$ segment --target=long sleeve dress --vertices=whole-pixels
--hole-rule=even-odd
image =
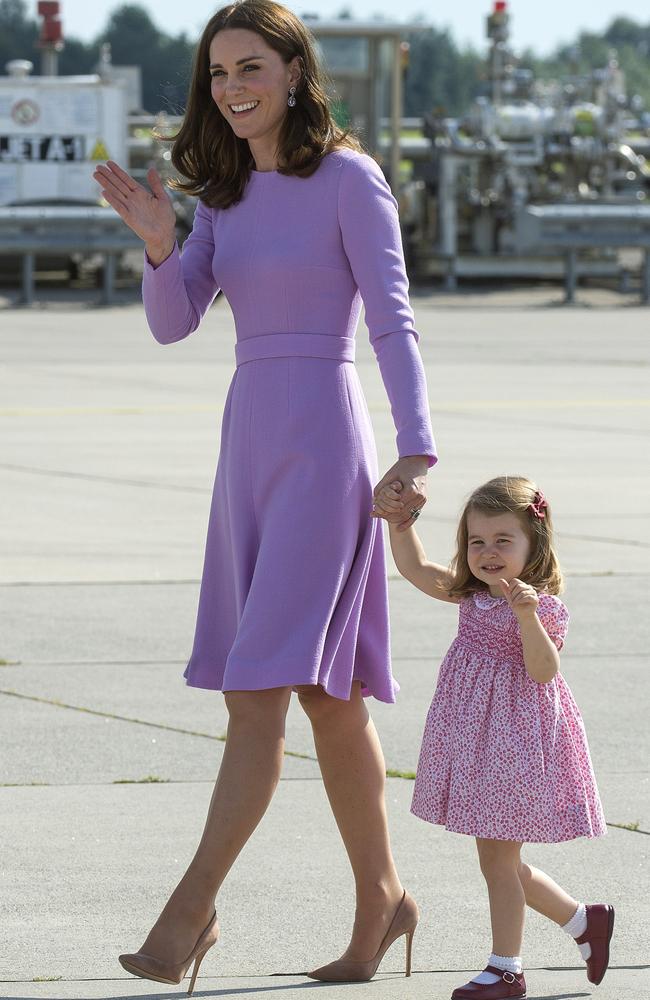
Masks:
[[[378,478],[377,457],[369,414],[354,363],[355,335],[363,299],[368,329],[392,409],[399,455],[427,455],[431,466],[436,460],[424,374],[408,293],[396,204],[379,166],[367,155],[343,148],[327,155],[309,179],[253,170],[241,201],[225,210],[198,204],[193,230],[183,246],[155,268],[145,259],[143,298],[148,322],[156,340],[167,345],[194,332],[220,288],[231,306],[236,327],[235,370],[226,399],[193,649],[185,674],[188,685],[225,691],[319,684],[332,696],[348,700],[353,680],[360,680],[364,694],[392,703],[398,688],[391,671],[384,539],[380,521],[370,517],[373,487]]]

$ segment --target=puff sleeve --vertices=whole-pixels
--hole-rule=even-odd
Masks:
[[[538,617],[543,627],[559,651],[562,649],[568,631],[569,615],[568,609],[558,597],[547,594],[540,594],[537,612]]]
[[[368,155],[345,156],[342,166],[338,196],[338,216],[344,249],[365,308],[366,323],[388,397],[397,434],[398,456],[427,454],[430,467],[438,460],[431,427],[425,373],[418,347],[419,336],[414,327],[414,318],[408,296],[408,281],[405,268],[397,204],[378,164]]]
[[[142,289],[143,302],[148,323],[155,339],[165,345],[182,339],[197,329],[204,315],[216,296],[219,289],[212,270],[212,263],[214,251],[214,211],[199,201],[196,208],[192,231],[184,243],[182,253],[176,243],[170,256],[155,268],[145,255]]]

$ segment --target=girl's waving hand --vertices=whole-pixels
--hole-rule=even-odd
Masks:
[[[529,618],[535,614],[539,603],[539,597],[536,589],[517,578],[514,578],[509,582],[503,578],[499,581],[504,596],[513,612],[519,620]]]

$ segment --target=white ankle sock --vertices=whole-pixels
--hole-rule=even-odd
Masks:
[[[489,958],[487,964],[500,969],[516,974],[521,974],[522,970],[521,956],[508,957],[496,955],[492,953]],[[472,982],[483,985],[489,985],[498,981],[500,977],[493,973],[484,971],[471,980]]]
[[[561,928],[574,939],[579,937],[587,930],[586,906],[579,902],[573,917]],[[591,955],[591,949],[588,943],[578,945],[582,958],[586,961]]]
[[[522,961],[520,956],[508,957],[500,956],[493,953],[489,956],[488,964],[517,975],[521,974],[523,970]]]

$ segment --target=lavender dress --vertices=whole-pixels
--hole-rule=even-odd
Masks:
[[[391,673],[384,543],[381,522],[369,516],[378,469],[371,422],[354,363],[355,335],[363,297],[370,336],[392,408],[399,456],[425,454],[435,461],[424,372],[408,297],[396,203],[378,165],[369,157],[349,149],[330,153],[311,177],[304,179],[275,172],[253,172],[241,202],[223,211],[198,204],[193,230],[180,254],[177,248],[157,269],[145,261],[143,296],[148,322],[157,341],[171,344],[195,331],[220,287],[233,310],[236,328],[236,368],[226,399],[193,650],[185,675],[188,685],[217,690],[250,690],[318,683],[332,696],[348,700],[353,680],[361,680],[364,693],[392,703],[398,687]]]

